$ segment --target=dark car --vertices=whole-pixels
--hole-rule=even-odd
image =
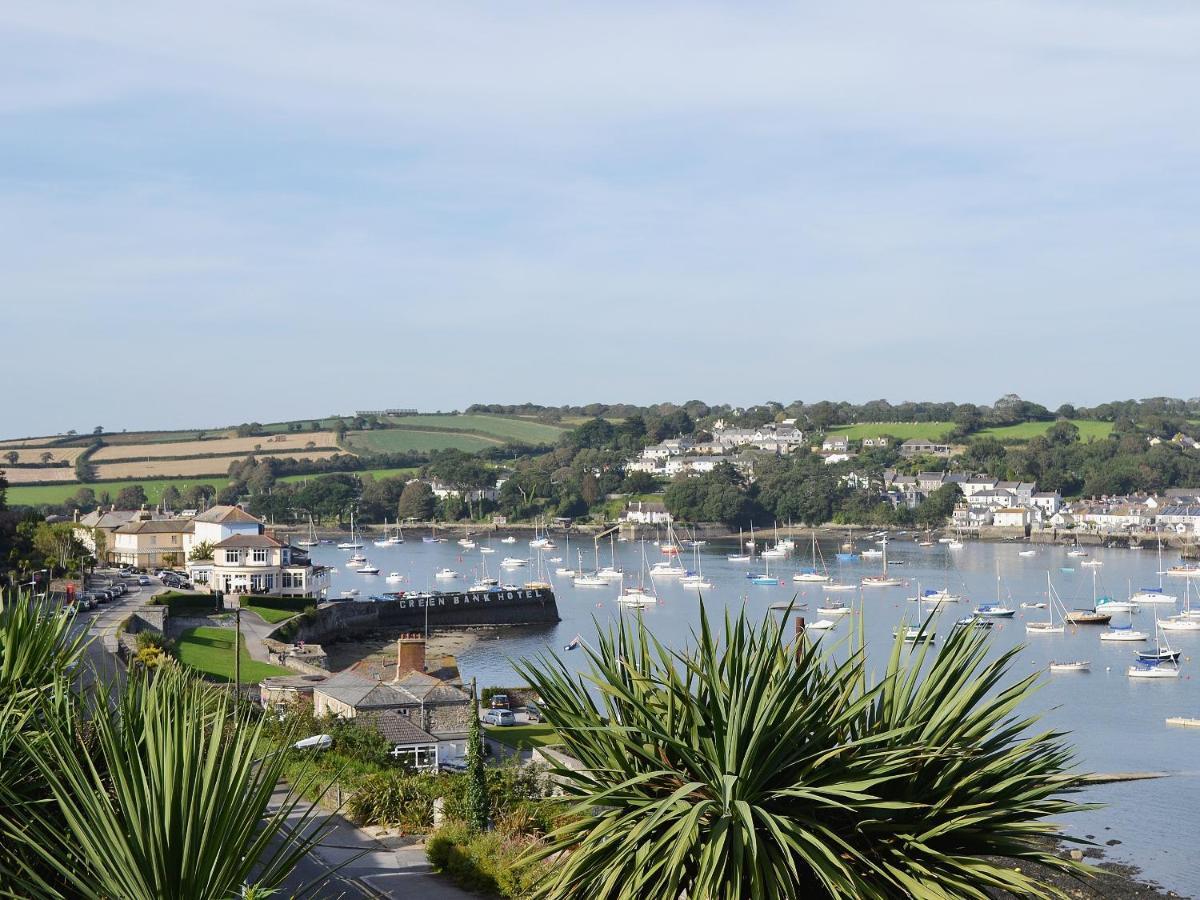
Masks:
[[[533,722],[542,722],[544,718],[542,707],[536,702],[531,701],[526,704],[526,713],[528,721]]]
[[[510,702],[508,696],[505,694],[493,694],[490,700],[490,709],[510,709]]]
[[[91,592],[92,596],[96,603],[104,603],[109,601],[112,599],[112,595],[105,589],[95,589]]]

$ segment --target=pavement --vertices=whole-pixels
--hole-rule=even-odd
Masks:
[[[396,846],[397,840],[382,842],[339,815],[335,814],[302,824],[303,806],[289,817],[295,831],[311,837],[322,825],[328,829],[309,856],[304,869],[298,869],[284,886],[297,896],[328,897],[420,898],[424,900],[467,900],[478,896],[461,889],[443,877],[435,874],[426,858],[423,845]],[[341,866],[333,878],[305,891],[305,883],[321,876],[325,869]],[[272,809],[279,809],[287,795],[286,787],[279,787],[272,800]]]

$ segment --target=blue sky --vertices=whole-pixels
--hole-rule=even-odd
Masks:
[[[476,402],[522,402],[936,399],[987,402],[1010,390],[1048,404],[1158,395],[1194,396],[1200,139],[1193,94],[1200,77],[1200,9],[1186,3],[500,4],[312,3],[8,4],[0,14],[0,245],[5,433],[235,423],[388,406],[450,409]]]

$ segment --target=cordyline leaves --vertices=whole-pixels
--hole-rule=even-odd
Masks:
[[[67,715],[48,716],[17,739],[49,790],[47,802],[29,806],[29,821],[18,828],[7,822],[3,839],[16,842],[23,868],[19,875],[30,895],[137,900],[212,900],[238,897],[247,884],[262,889],[276,888],[326,831],[312,825],[312,808],[301,808],[295,793],[273,812],[270,797],[282,775],[283,757],[263,738],[262,725],[229,698],[177,667],[167,666],[153,673],[131,674],[114,707],[93,709],[89,719],[76,707]]]
[[[1017,714],[1018,707],[1036,687],[1032,678],[1004,686],[1015,649],[989,659],[986,632],[958,628],[938,651],[924,643],[905,658],[902,625],[880,682],[867,679],[862,634],[846,660],[837,662],[817,644],[784,645],[778,624],[769,616],[757,625],[727,612],[719,641],[701,603],[701,622],[694,649],[675,653],[627,618],[589,649],[590,673],[574,677],[557,657],[542,656],[516,665],[546,703],[546,716],[582,769],[554,771],[565,791],[578,799],[577,817],[555,831],[535,856],[557,858],[539,893],[545,897],[614,898],[768,898],[818,896],[841,898],[987,898],[992,887],[1030,898],[1065,895],[1012,867],[1015,858],[1083,875],[1088,867],[1053,855],[1046,838],[1057,833],[1048,818],[1084,808],[1059,797],[1080,787],[1060,733],[1033,730],[1035,719]],[[985,857],[1007,857],[1007,865]]]

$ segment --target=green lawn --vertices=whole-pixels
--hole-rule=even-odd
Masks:
[[[177,653],[180,662],[202,673],[213,680],[225,682],[232,681],[234,673],[233,646],[235,630],[231,628],[197,627],[186,630],[176,641]],[[291,674],[291,669],[259,662],[251,659],[245,648],[245,637],[240,648],[240,677],[242,683],[256,683],[272,675]]]
[[[944,437],[954,426],[952,422],[937,421],[933,422],[905,423],[862,423],[851,425],[831,427],[827,433],[841,435],[853,440],[857,440],[884,435],[890,435],[901,440],[920,439],[935,441]]]
[[[489,439],[474,435],[445,432],[425,432],[402,429],[389,429],[372,431],[349,432],[347,438],[350,448],[356,451],[386,453],[417,452],[455,448],[471,453],[504,443],[502,439]]]
[[[414,476],[419,470],[415,468],[383,468],[358,471],[347,474],[363,477],[369,475],[378,481],[387,478],[400,477],[409,478]],[[323,477],[331,473],[322,474],[307,474],[284,476],[277,480],[281,482],[303,482]]]
[[[978,436],[995,438],[1003,443],[1028,440],[1045,433],[1055,422],[1027,422],[1014,425],[987,429],[978,432]],[[1112,423],[1093,420],[1069,420],[1079,428],[1080,439],[1084,441],[1106,438],[1112,432]]]
[[[504,441],[517,441],[527,443],[553,443],[564,433],[564,428],[525,418],[480,414],[456,415],[433,414],[390,418],[386,421],[400,425],[419,429],[424,427],[450,428],[467,430]]]
[[[88,487],[94,490],[98,496],[107,491],[114,500],[119,491],[124,487],[141,484],[151,505],[157,503],[167,486],[172,485],[182,492],[194,484],[208,484],[219,490],[230,482],[227,477],[215,477],[142,479],[122,481],[101,481],[84,484],[76,482],[48,485],[10,486],[7,495],[9,505],[25,505],[54,504],[61,503],[71,497],[82,487]]]
[[[557,735],[551,725],[541,724],[531,724],[501,727],[484,725],[487,736],[496,741],[517,749],[531,749],[538,746],[549,746],[559,743]]]
[[[270,624],[278,624],[299,614],[299,611],[278,609],[250,604],[244,604],[241,609],[256,613],[266,622]]]

